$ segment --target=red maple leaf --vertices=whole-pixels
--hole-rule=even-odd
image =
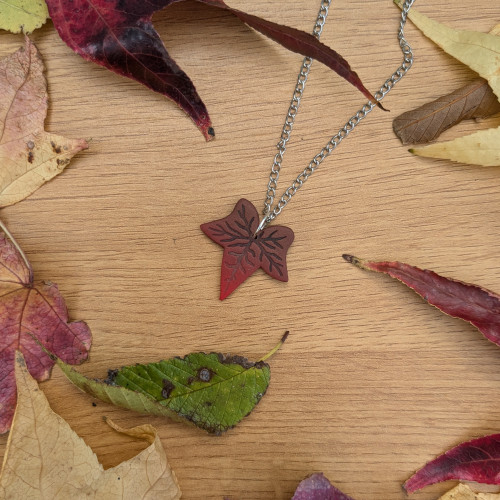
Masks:
[[[255,234],[259,221],[258,212],[254,205],[246,199],[240,199],[231,214],[224,218],[201,225],[202,231],[211,239],[224,248],[221,270],[220,301],[224,299],[260,267],[270,276],[282,282],[288,281],[288,276],[286,262],[286,254],[294,239],[294,234],[292,230],[283,226],[276,226],[268,227]]]
[[[23,353],[27,367],[32,376],[40,381],[49,378],[54,361],[46,354],[41,346],[70,364],[82,363],[87,357],[91,342],[91,334],[87,325],[83,321],[68,323],[67,309],[56,284],[44,283],[34,286],[32,268],[20,252],[4,233],[0,233],[0,434],[9,430],[16,406],[17,396],[14,369],[16,349]]]
[[[152,13],[181,0],[46,0],[50,16],[61,38],[77,53],[84,58],[106,67],[114,72],[137,81],[175,101],[194,121],[208,141],[215,136],[207,110],[188,75],[171,58],[152,23]],[[356,87],[370,100],[375,100],[345,59],[339,54],[322,43],[311,34],[262,19],[226,5],[223,0],[197,0],[200,2],[229,12],[248,25],[292,51],[311,57],[325,64]]]

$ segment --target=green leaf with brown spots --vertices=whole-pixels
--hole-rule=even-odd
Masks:
[[[267,391],[270,380],[270,367],[265,361],[281,347],[287,336],[287,332],[276,347],[259,361],[252,362],[241,356],[225,356],[219,353],[191,353],[183,358],[177,357],[154,363],[125,366],[118,370],[109,370],[107,380],[97,380],[88,378],[61,361],[56,361],[70,381],[82,390],[104,401],[139,412],[187,420],[210,433],[219,434],[233,427],[251,412]]]

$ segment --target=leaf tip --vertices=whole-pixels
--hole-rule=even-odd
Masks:
[[[15,358],[17,366],[18,366],[21,368],[26,368],[26,363],[23,355],[21,351],[20,350],[16,350],[15,353]]]
[[[214,139],[215,139],[215,133],[214,128],[210,125],[206,127],[203,127],[202,132],[206,140],[206,142],[208,142]]]
[[[410,478],[402,484],[402,488],[407,495],[409,495],[413,493],[417,490],[420,488],[418,488],[412,487],[411,482],[413,476]]]
[[[352,264],[356,265],[360,262],[358,258],[352,255],[348,254],[343,254],[342,257],[343,259]]]
[[[376,103],[377,107],[380,107],[378,108],[385,112],[390,112],[390,110],[386,108],[378,101]]]

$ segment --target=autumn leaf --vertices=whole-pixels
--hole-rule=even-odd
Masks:
[[[473,492],[471,488],[465,484],[459,483],[458,485],[438,499],[441,500],[500,500],[500,494],[490,493],[477,493]]]
[[[25,47],[0,61],[0,163],[2,167],[0,174],[0,207],[11,205],[24,199],[35,191],[46,182],[62,172],[75,154],[88,147],[85,140],[71,140],[44,131],[44,121],[47,113],[48,103],[47,84],[43,74],[44,68],[43,62],[34,44],[26,36]]]
[[[0,28],[15,33],[23,32],[30,33],[35,29],[41,27],[45,22],[48,16],[47,6],[44,0],[2,0],[0,3]]]
[[[46,0],[50,15],[59,34],[69,47],[84,58],[106,67],[118,74],[135,80],[176,102],[193,120],[208,141],[214,137],[214,131],[206,108],[190,79],[169,55],[151,21],[153,13],[181,0],[153,0],[149,2],[139,2],[132,0]],[[230,7],[221,0],[197,0],[200,2],[229,12],[251,27],[292,51],[309,56],[325,64],[356,87],[368,98],[376,102],[346,61],[336,52],[320,42],[316,37],[299,30],[273,23]]]
[[[21,351],[25,357],[27,366],[32,376],[41,381],[48,379],[54,362],[43,350],[45,348],[70,364],[79,364],[87,358],[91,342],[91,334],[87,325],[82,321],[69,323],[67,309],[56,284],[48,282],[35,285],[31,266],[4,226],[0,223],[4,233],[0,233],[0,328],[2,341],[0,348],[0,434],[9,430],[15,409],[16,401],[16,383],[14,374],[15,350]]]
[[[220,292],[220,300],[224,300],[228,296],[241,284],[258,269],[262,268],[268,275],[280,281],[288,281],[286,258],[287,252],[294,239],[294,234],[292,230],[283,226],[276,226],[268,227],[255,234],[259,224],[259,215],[254,205],[246,199],[240,199],[233,210],[227,217],[207,223],[201,225],[202,231],[211,239],[224,248],[221,269]]]
[[[456,479],[489,484],[500,484],[500,434],[494,434],[462,443],[427,464],[404,483],[405,490],[410,494],[426,486],[447,480]]]
[[[444,277],[430,270],[425,270],[399,262],[389,262],[385,261],[379,262],[362,260],[354,256],[345,254],[344,259],[362,269],[385,273],[409,286],[429,303],[448,315],[462,319],[472,324],[490,341],[500,346],[500,296],[491,291],[475,285]]]
[[[108,424],[118,432],[147,441],[151,445],[135,457],[105,471],[94,453],[60,416],[52,411],[45,396],[29,373],[21,353],[17,352],[15,369],[18,391],[18,402],[11,432],[9,437],[0,480],[0,498],[12,498],[64,500],[78,498],[116,500],[178,500],[181,495],[175,476],[168,465],[165,453],[155,429],[148,424],[124,430],[107,419]]]
[[[448,159],[457,162],[466,163],[484,166],[500,166],[500,127],[496,128],[479,131],[472,134],[449,141],[434,144],[420,148],[412,148],[408,150],[418,156],[442,159]]]
[[[60,360],[56,362],[70,381],[82,390],[95,397],[112,404],[139,412],[169,417],[178,420],[186,420],[210,433],[219,434],[233,427],[251,412],[265,394],[270,381],[270,367],[265,361],[281,347],[287,336],[287,332],[276,347],[259,361],[251,362],[240,356],[225,356],[219,353],[192,353],[182,358],[177,357],[155,363],[127,366],[117,370],[110,370],[106,381],[87,378]]]
[[[393,124],[394,131],[403,144],[410,144],[427,143],[436,139],[441,133],[465,119],[472,119],[483,118],[500,112],[500,103],[493,93],[486,80],[479,78],[455,91],[423,105],[418,108],[405,112],[394,119]]]
[[[428,37],[449,54],[468,66],[474,71],[487,80],[494,94],[500,99],[500,38],[497,34],[495,27],[493,33],[483,33],[474,31],[456,30],[435,21],[412,9],[408,16],[415,25]],[[480,131],[473,134],[450,141],[410,150],[413,154],[430,157],[448,159],[459,162],[475,164],[485,166],[500,166],[500,126],[499,128]],[[393,0],[398,6],[402,7],[402,0]]]
[[[352,498],[344,494],[330,483],[328,479],[321,473],[316,473],[311,475],[302,481],[297,488],[294,495],[291,500],[353,500]]]

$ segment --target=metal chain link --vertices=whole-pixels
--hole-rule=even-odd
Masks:
[[[278,179],[287,144],[289,140],[313,60],[309,57],[305,57],[298,75],[297,82],[285,120],[280,139],[277,145],[278,151],[275,156],[271,170],[263,214],[264,214],[257,231],[262,229],[279,215],[291,199],[317,168],[337,147],[349,134],[375,107],[376,103],[369,101],[348,120],[345,124],[315,156],[308,165],[285,191],[281,198],[273,209],[272,206],[276,193]],[[403,53],[403,62],[399,67],[384,83],[374,95],[375,101],[380,102],[409,70],[413,63],[413,51],[403,35],[408,12],[415,0],[407,0],[403,2],[398,36],[399,44]],[[317,19],[312,34],[319,39],[323,30],[332,0],[322,0]]]

